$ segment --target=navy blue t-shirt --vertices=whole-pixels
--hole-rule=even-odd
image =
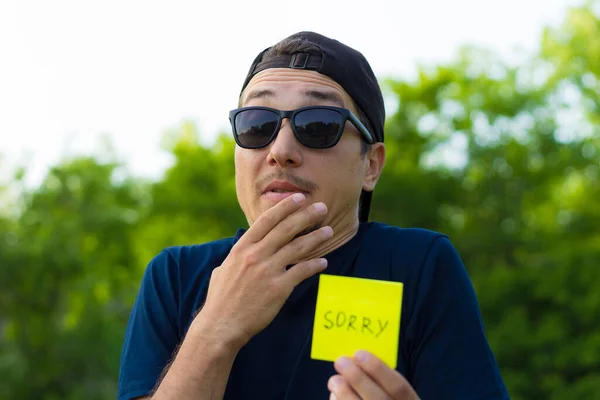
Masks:
[[[404,229],[373,222],[361,224],[357,234],[346,244],[327,255],[329,266],[323,273],[404,282],[397,370],[408,380],[422,399],[509,399],[508,394],[485,336],[478,305],[472,285],[462,262],[448,238],[442,234],[422,229]],[[171,247],[163,250],[148,265],[126,329],[119,376],[119,400],[126,400],[149,394],[167,365],[205,299],[212,270],[222,263],[235,243],[245,231],[240,229],[234,237],[200,245]],[[297,286],[271,324],[251,339],[239,352],[233,365],[226,388],[224,399],[289,399],[328,399],[327,381],[335,372],[333,363],[310,359],[310,352],[319,276],[313,276]]]

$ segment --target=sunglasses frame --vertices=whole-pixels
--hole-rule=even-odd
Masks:
[[[292,110],[280,110],[268,107],[260,106],[250,106],[236,109],[230,111],[229,118],[231,125],[234,138],[237,144],[241,147],[247,149],[257,149],[266,147],[276,138],[281,128],[283,119],[290,119],[293,133],[297,140],[306,147],[316,149],[324,149],[334,147],[339,141],[345,129],[345,123],[349,120],[369,144],[374,144],[373,136],[354,114],[349,110],[345,108],[329,106],[308,106]],[[296,130],[294,119],[297,114],[303,111],[320,109],[336,111],[341,116],[342,120],[341,128],[332,144],[327,146],[323,146],[315,147],[304,144]],[[276,128],[271,136],[265,144],[260,146],[246,146],[241,144],[239,140],[235,124],[235,120],[238,114],[247,110],[264,110],[272,112],[277,115],[278,119]]]

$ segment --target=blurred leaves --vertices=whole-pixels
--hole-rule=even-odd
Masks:
[[[600,393],[600,291],[596,290],[600,280],[600,43],[600,1],[570,11],[561,26],[548,28],[542,36],[540,54],[519,66],[509,66],[489,52],[466,47],[451,64],[421,68],[415,81],[388,80],[388,84],[398,101],[398,110],[388,117],[386,129],[387,163],[373,199],[372,219],[405,227],[422,227],[447,233],[464,259],[477,291],[487,334],[513,399],[589,399]],[[165,246],[203,242],[230,235],[247,223],[236,202],[232,139],[223,135],[213,147],[201,146],[196,128],[188,122],[166,135],[164,146],[174,157],[174,164],[154,183],[129,176],[121,165],[83,156],[53,167],[40,187],[22,192],[17,202],[3,201],[27,171],[18,170],[13,183],[0,185],[0,327],[0,398],[39,399],[114,399],[120,352],[126,322],[146,263]]]

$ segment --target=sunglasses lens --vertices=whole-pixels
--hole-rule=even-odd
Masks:
[[[332,146],[336,140],[343,127],[342,125],[344,122],[341,114],[334,110],[324,109],[310,109],[299,112],[295,117],[295,121],[296,131],[301,141],[305,146],[315,148],[324,148]]]
[[[243,147],[258,148],[266,145],[274,134],[278,124],[278,115],[272,111],[259,109],[252,109],[239,112],[236,116],[234,121],[235,127],[235,133],[239,142]]]

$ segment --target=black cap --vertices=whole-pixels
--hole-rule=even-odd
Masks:
[[[304,31],[292,35],[287,39],[301,39],[315,46],[320,51],[315,51],[278,56],[263,61],[263,56],[271,47],[267,48],[257,55],[250,68],[240,92],[244,90],[254,75],[266,69],[273,68],[287,68],[313,70],[329,77],[338,83],[349,95],[368,120],[371,127],[375,142],[384,142],[385,109],[382,93],[377,80],[367,60],[361,53],[338,41],[313,32]],[[359,221],[368,221],[372,192],[363,191],[361,195],[361,208],[359,212]]]

